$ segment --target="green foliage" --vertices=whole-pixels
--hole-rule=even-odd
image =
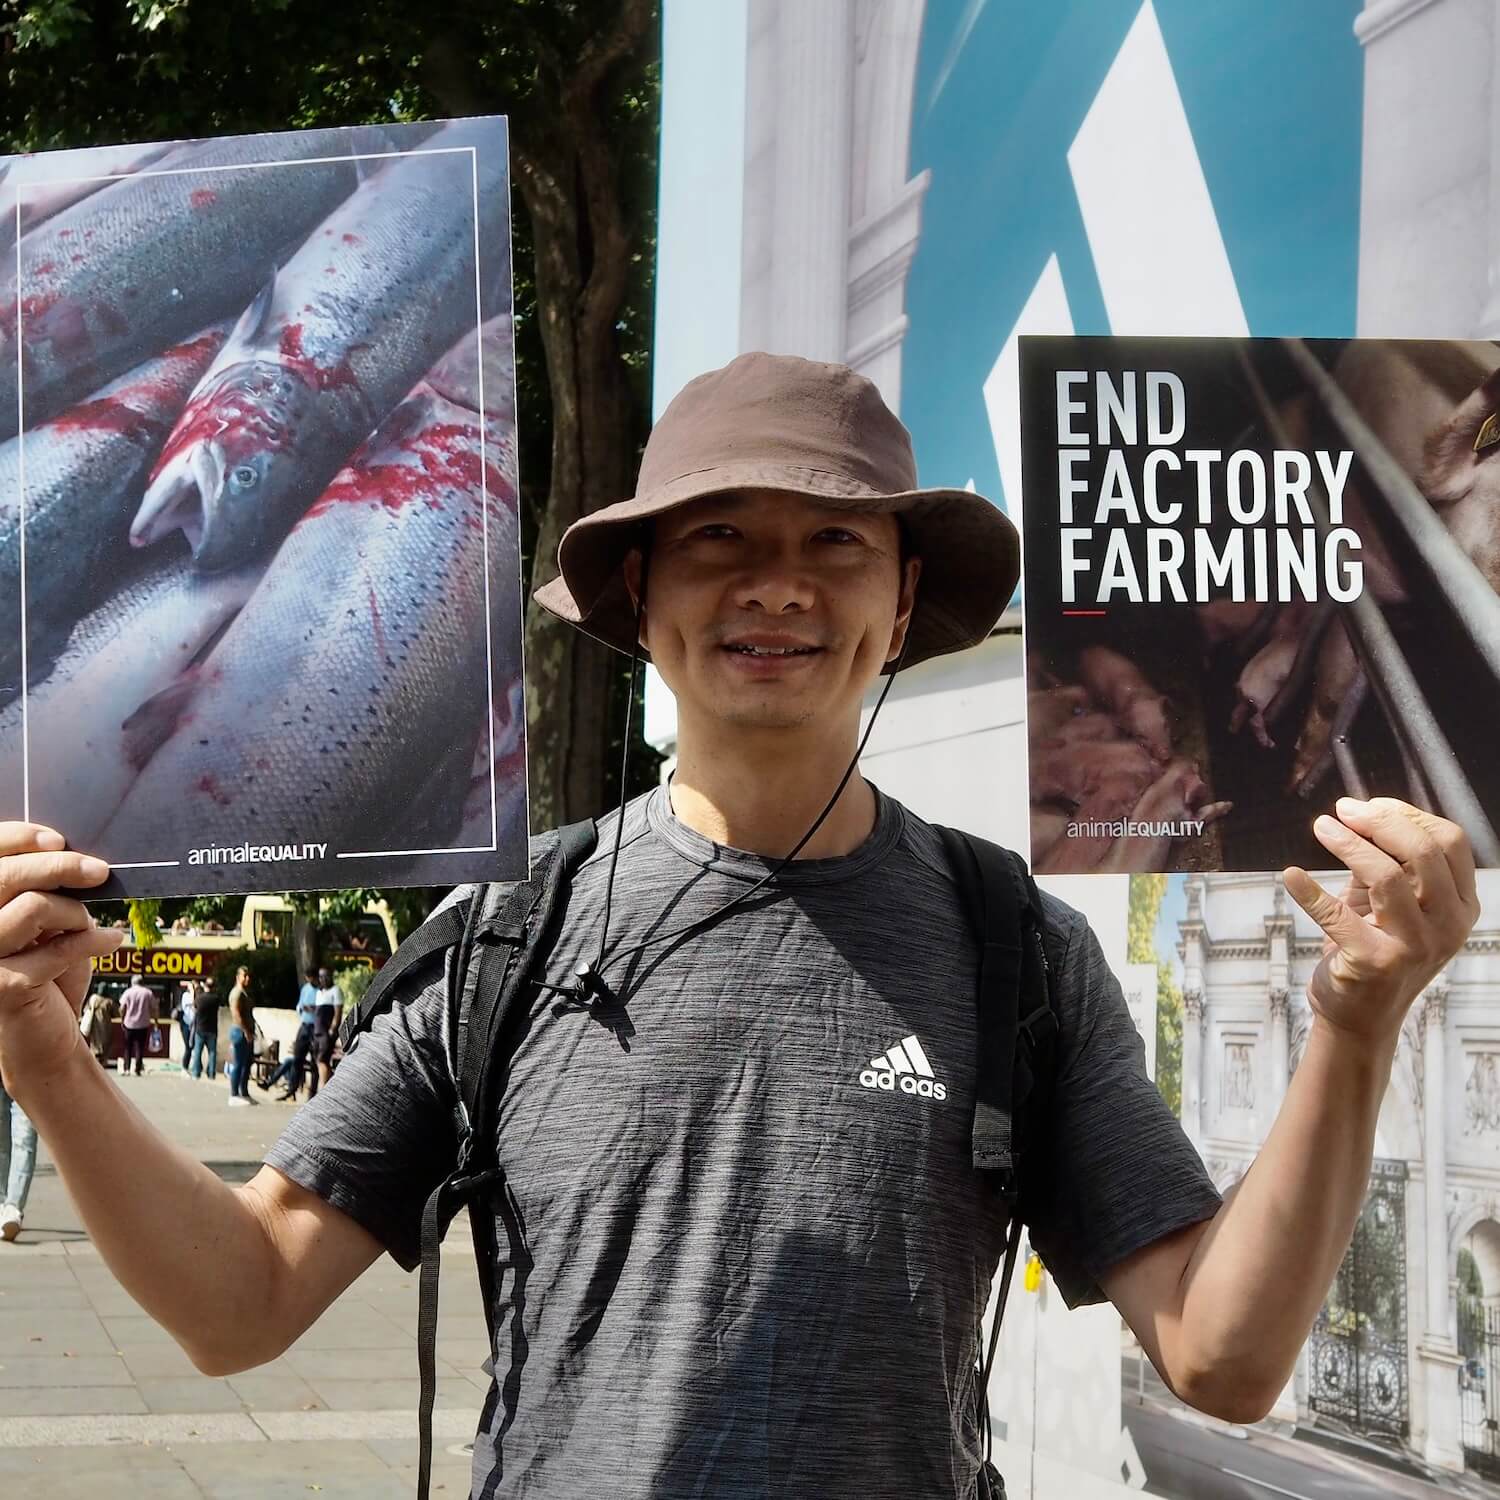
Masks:
[[[162,904],[159,900],[145,899],[136,899],[128,901],[128,914],[136,947],[143,949],[149,948],[157,944],[160,938],[157,920]]]
[[[1182,1003],[1180,989],[1176,983],[1170,961],[1157,954],[1155,932],[1168,878],[1163,874],[1135,874],[1130,877],[1127,924],[1127,959],[1133,963],[1154,962],[1157,968],[1156,1045],[1156,1083],[1163,1097],[1177,1116],[1181,1111]]]
[[[212,921],[219,922],[227,931],[239,931],[242,924],[244,897],[238,894],[218,894],[195,897],[182,904],[182,911],[171,914],[173,919],[178,915],[185,916],[190,924],[201,930],[205,923]]]
[[[1467,1359],[1478,1357],[1482,1352],[1485,1340],[1485,1326],[1483,1302],[1484,1288],[1476,1259],[1466,1247],[1459,1250],[1457,1265],[1458,1296],[1457,1301],[1458,1320],[1457,1335],[1459,1354]]]
[[[373,982],[375,971],[366,965],[357,965],[339,969],[334,976],[335,982],[340,994],[343,1009],[346,1014],[357,1005]]]
[[[1156,960],[1155,929],[1165,891],[1167,877],[1163,874],[1133,874],[1129,879],[1127,930],[1127,960],[1132,963],[1150,962]]]
[[[1183,1023],[1182,996],[1169,960],[1157,959],[1158,983],[1156,1066],[1156,1083],[1159,1091],[1175,1116],[1181,1117],[1181,1084]]]
[[[225,1001],[234,985],[237,968],[244,966],[250,971],[251,983],[250,993],[253,1004],[275,1007],[294,1007],[300,986],[292,953],[284,949],[265,947],[253,949],[227,949],[217,961],[210,977],[211,990]]]

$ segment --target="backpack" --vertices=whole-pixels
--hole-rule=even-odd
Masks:
[[[401,943],[340,1029],[344,1050],[391,1004],[400,976],[435,953],[456,950],[448,980],[449,1066],[459,1088],[454,1117],[459,1149],[453,1169],[427,1200],[422,1216],[419,1288],[419,1500],[429,1500],[440,1245],[457,1209],[506,1192],[503,1172],[494,1158],[494,1128],[509,1071],[508,1021],[525,1010],[522,993],[555,940],[572,877],[597,846],[596,824],[587,819],[544,836],[526,881],[480,885],[471,900],[443,908]],[[977,1082],[972,1141],[974,1167],[990,1177],[1011,1211],[995,1317],[976,1392],[985,1450],[978,1500],[1004,1500],[1004,1483],[990,1463],[986,1394],[1020,1242],[1017,1168],[1022,1148],[1016,1128],[1021,1113],[1037,1118],[1056,1072],[1052,1044],[1058,1030],[1039,893],[1019,856],[972,835],[938,827],[970,924],[980,943]],[[471,1225],[492,1349],[497,1280],[493,1241],[476,1216]],[[581,972],[578,997],[592,1008],[607,1004],[597,993],[589,1000]]]

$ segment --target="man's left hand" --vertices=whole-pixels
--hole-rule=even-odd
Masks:
[[[1467,836],[1452,822],[1395,799],[1382,797],[1365,802],[1342,797],[1336,805],[1337,817],[1319,816],[1312,825],[1315,838],[1351,871],[1340,895],[1329,894],[1300,866],[1282,872],[1287,891],[1327,935],[1322,957],[1306,988],[1313,1012],[1341,1033],[1366,1042],[1394,1042],[1410,1004],[1465,942],[1479,914],[1474,859]]]

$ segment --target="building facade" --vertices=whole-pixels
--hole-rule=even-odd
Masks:
[[[1370,1190],[1355,1242],[1277,1414],[1302,1423],[1333,1422],[1373,1438],[1407,1446],[1436,1468],[1494,1473],[1496,1402],[1500,1377],[1491,1336],[1500,1295],[1500,871],[1480,874],[1480,900],[1486,914],[1463,948],[1409,1011],[1380,1113]],[[1188,876],[1178,950],[1183,966],[1182,1121],[1221,1190],[1231,1187],[1248,1169],[1272,1125],[1302,1056],[1312,1018],[1304,990],[1322,952],[1322,934],[1288,901],[1277,875],[1224,874]]]

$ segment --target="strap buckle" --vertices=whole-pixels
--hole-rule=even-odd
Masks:
[[[1044,1002],[1018,1023],[1018,1030],[1024,1034],[1034,1049],[1039,1048],[1054,1037],[1058,1030],[1057,1018],[1050,1003]]]

